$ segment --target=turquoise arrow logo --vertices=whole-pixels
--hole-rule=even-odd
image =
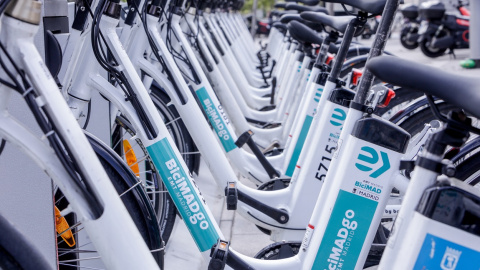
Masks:
[[[334,112],[331,117],[331,118],[336,119],[340,121],[342,122],[340,122],[331,120],[330,123],[335,126],[339,126],[343,124],[343,122],[346,118],[346,112],[341,109],[335,107]]]
[[[359,154],[358,159],[361,161],[366,162],[370,164],[376,164],[379,160],[379,156],[376,150],[370,147],[366,146],[365,146],[360,149],[369,155],[365,155],[361,153]],[[380,155],[382,160],[382,166],[375,171],[370,174],[369,176],[373,178],[376,178],[385,172],[390,168],[390,164],[387,153],[380,151]],[[354,164],[359,170],[367,172],[372,170],[372,168],[368,166],[358,163]]]

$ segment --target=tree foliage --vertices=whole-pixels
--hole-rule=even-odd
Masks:
[[[275,2],[275,0],[258,0],[257,10],[263,10],[263,13],[266,15],[269,11],[273,9],[273,6]],[[253,0],[246,0],[244,5],[242,9],[242,13],[246,14],[252,12],[253,2]]]

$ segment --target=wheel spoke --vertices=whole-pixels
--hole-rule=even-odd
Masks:
[[[89,243],[86,243],[74,249],[69,250],[68,252],[64,252],[64,253],[58,255],[58,257],[71,253],[77,253],[81,250],[79,249],[90,244],[92,244],[92,242],[87,242]]]
[[[63,194],[59,199],[55,201],[55,204],[58,204],[61,200],[65,198],[65,197]]]
[[[119,139],[112,148],[113,149],[115,149],[120,143],[121,142],[124,140],[120,139]],[[125,129],[122,135],[122,138],[126,135],[127,131]]]
[[[84,227],[83,227],[79,229],[74,233],[72,234],[75,235],[77,234],[84,229]],[[66,242],[62,239],[60,242],[57,243],[60,244]]]
[[[90,257],[77,259],[67,260],[62,261],[62,263],[77,262],[82,261],[93,260],[97,260],[102,258],[99,256],[95,256],[97,257]]]
[[[75,224],[74,225],[69,227],[69,228],[58,234],[57,233],[57,237],[59,237],[66,233],[67,232],[81,225],[83,223],[79,222]]]
[[[163,191],[154,191],[152,192],[148,191],[145,193],[150,194],[156,194],[163,193],[167,193],[169,192],[165,190]]]
[[[125,191],[121,194],[120,193],[120,197],[121,197],[127,193],[131,190],[135,188],[137,186],[141,184],[141,182],[138,182],[131,187]]]
[[[181,117],[178,117],[170,121],[165,123],[166,126],[170,125],[177,121],[181,119]]]
[[[59,262],[59,265],[69,266],[81,268],[85,269],[100,270],[104,270],[100,268],[89,267],[85,266],[80,266],[71,264],[63,263]]]

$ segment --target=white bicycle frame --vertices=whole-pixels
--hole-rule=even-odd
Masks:
[[[213,55],[213,59],[209,59],[210,64],[214,66],[212,71],[204,69],[212,80],[217,80],[216,84],[214,88],[218,93],[221,102],[229,105],[224,107],[236,127],[241,127],[246,123],[245,117],[257,120],[272,122],[276,121],[282,123],[282,134],[279,143],[283,145],[292,122],[294,118],[300,103],[299,96],[303,96],[304,83],[309,73],[307,68],[311,60],[309,56],[304,57],[303,62],[299,62],[292,64],[299,67],[296,72],[292,72],[289,79],[290,83],[286,88],[291,89],[289,92],[290,96],[284,100],[293,102],[280,102],[279,106],[273,110],[265,112],[259,112],[248,107],[241,92],[235,83],[234,76],[227,68],[208,32],[203,25],[205,21],[200,17],[199,29],[194,21],[194,17],[196,10],[191,7],[185,15],[186,22],[194,35],[200,31],[203,35],[198,36],[198,40],[202,40],[201,49],[205,55],[210,56],[211,51]],[[268,136],[267,131],[259,129],[252,129],[259,137]],[[226,93],[222,94],[225,89],[229,89]],[[234,105],[230,105],[238,103],[238,108]],[[299,51],[294,56],[298,57]],[[248,93],[248,97],[254,96]],[[226,78],[224,80],[217,78]]]
[[[222,235],[217,226],[214,222],[199,193],[191,179],[188,175],[185,165],[179,156],[179,153],[172,146],[171,140],[165,136],[165,138],[156,140],[150,144],[146,143],[145,144],[162,176],[162,179],[172,179],[165,183],[181,212],[187,222],[187,225],[192,231],[197,244],[205,256],[208,256],[208,249]],[[129,79],[133,81],[136,88],[141,89],[138,83],[139,78],[132,75],[135,69],[128,60],[125,53],[119,44],[118,39],[113,29],[117,21],[111,18],[104,18],[105,22],[102,22],[103,28],[106,34],[107,42],[110,45],[117,60],[124,69],[129,75]],[[115,92],[114,87],[109,84],[105,79],[94,76],[93,83],[101,91],[103,95],[112,100],[119,109],[134,123],[138,120],[134,117],[135,115],[119,93]],[[151,107],[145,98],[145,93],[141,94],[136,94],[141,97],[148,111],[155,110],[152,103]],[[287,267],[298,266],[298,259],[291,260],[293,261],[281,265]],[[255,264],[260,263],[259,266],[265,264],[253,260]],[[141,130],[141,126],[135,126],[136,130]],[[182,204],[183,199],[188,205]],[[280,266],[273,262],[274,267]],[[108,89],[113,92],[103,90],[101,89]],[[249,214],[255,213],[253,209]],[[157,127],[162,134],[160,127]],[[145,136],[140,133],[139,136]],[[180,188],[182,192],[177,191]],[[158,149],[162,151],[154,151]]]
[[[93,216],[88,203],[84,197],[78,193],[78,189],[71,178],[50,147],[45,141],[38,138],[9,115],[7,109],[7,104],[12,90],[0,84],[0,135],[29,156],[53,179],[70,202],[70,207],[61,214],[64,215],[73,210],[82,221],[88,234],[98,251],[104,263],[108,268],[117,269],[132,269],[139,267],[146,269],[159,269],[141,236],[89,144],[85,136],[75,120],[64,100],[56,84],[45,65],[33,42],[33,37],[38,29],[38,25],[27,23],[4,14],[2,21],[0,38],[21,69],[25,71],[38,94],[37,102],[53,116],[52,120],[76,159],[88,182],[93,188],[104,207],[103,213],[97,218]]]
[[[281,231],[275,223],[272,219],[246,205],[240,205],[239,209],[248,218],[257,224],[273,231],[272,237],[276,239],[299,239],[303,233],[302,225],[308,218],[313,205],[308,203],[318,195],[319,181],[312,177],[308,183],[303,180],[282,191],[267,192],[271,194],[265,195],[261,194],[262,192],[245,189],[239,184],[238,189],[260,201],[267,202],[271,206],[278,205],[277,208],[291,209],[296,211],[289,211],[292,216],[288,224],[289,225],[298,223],[297,227],[281,227],[285,232],[278,233],[275,231]],[[201,146],[206,146],[210,147],[212,144],[206,136],[205,128],[199,128],[199,125],[202,121],[202,117],[192,120],[193,116],[197,116],[202,115],[193,108],[190,110],[185,109],[186,105],[180,103],[173,90],[168,91],[168,89],[174,89],[160,73],[158,68],[154,68],[143,59],[142,46],[138,45],[147,38],[136,35],[132,35],[137,45],[133,47],[126,46],[130,52],[131,59],[138,59],[133,62],[138,62],[141,69],[160,83],[164,85],[166,89],[172,97],[172,101],[182,117],[186,117],[185,124],[193,126],[190,122],[195,123],[195,129],[197,132],[192,134],[202,153],[206,153],[207,162],[217,182],[221,188],[225,186],[231,177],[224,176],[233,174],[226,172],[227,168],[223,166],[216,165],[226,163],[219,161],[219,156],[210,154],[212,149],[203,150]],[[165,59],[170,71],[173,73],[177,83],[185,89],[185,84],[178,69],[166,50],[164,45],[158,35],[158,30],[155,24],[156,18],[150,15],[148,15],[149,28],[153,38]],[[189,103],[193,98],[187,90],[184,95]],[[288,190],[292,188],[296,191]],[[288,236],[291,234],[295,236]]]
[[[319,72],[318,68],[314,68],[312,72],[305,72],[301,81],[303,82],[298,89],[306,89],[307,93],[302,95],[304,98],[299,102],[294,102],[293,111],[297,111],[295,107],[302,103],[301,110],[295,115],[291,115],[288,120],[283,132],[283,136],[287,138],[284,150],[284,154],[279,155],[283,158],[283,170],[285,170],[285,175],[291,177],[306,136],[311,122],[315,113],[319,97],[324,86],[313,85],[314,80],[309,80],[307,85],[304,84],[309,76],[315,79]],[[241,101],[237,96],[233,97],[228,95],[229,91],[222,91],[222,89],[228,89],[229,86],[236,86],[231,83],[227,85],[225,83],[217,88],[217,92],[220,97],[225,96],[223,100],[225,101],[227,112],[234,122],[236,118],[240,118],[239,122],[246,120],[236,109],[236,101]],[[219,59],[218,51],[216,50],[208,36],[208,34],[204,28],[202,23],[200,23],[200,28],[210,46],[209,49],[214,53],[215,59]],[[195,28],[195,24],[192,22],[193,18],[188,12],[185,17],[191,28]],[[221,71],[225,68],[222,60],[216,60],[219,62],[217,66]],[[218,74],[210,76],[213,80],[217,80]],[[326,55],[326,48],[323,47],[322,53]],[[229,74],[227,71],[226,78],[228,79]],[[235,92],[235,87],[233,87],[232,92]],[[299,119],[305,119],[303,123]],[[198,44],[202,45],[201,40]],[[228,111],[229,107],[233,110]],[[199,40],[202,39],[200,35]],[[286,132],[289,131],[287,136]],[[293,121],[294,117],[296,121]]]

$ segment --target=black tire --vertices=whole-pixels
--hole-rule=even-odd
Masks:
[[[98,144],[92,143],[92,137],[88,137],[100,161],[108,176],[119,195],[121,195],[121,199],[135,224],[150,250],[160,250],[163,246],[161,233],[155,216],[155,212],[146,193],[142,186],[137,184],[138,182],[137,178],[123,161],[112,151],[102,144]],[[82,230],[81,225],[72,229],[76,243],[74,247],[69,247],[60,236],[57,236],[59,265],[59,269],[63,270],[70,269],[79,269],[78,261],[83,244],[78,242],[78,233]],[[55,195],[55,204],[60,211],[69,204],[63,195],[57,188]],[[151,253],[159,265],[163,266],[163,251],[156,251]],[[76,215],[72,213],[65,216],[70,226],[77,224]],[[91,247],[84,247],[90,252]]]
[[[430,45],[433,38],[433,36],[431,37],[424,37],[420,44],[419,44],[422,51],[425,55],[431,58],[436,58],[443,55],[447,49],[442,49],[434,48]],[[437,36],[440,38],[445,36],[449,34],[444,30]]]
[[[406,131],[410,133],[412,137],[423,129],[425,124],[433,120],[437,119],[433,114],[429,106],[426,105],[421,107],[417,110],[411,115],[407,116],[399,121],[398,125]],[[455,106],[447,103],[441,102],[443,103],[437,104],[438,109],[445,114],[454,109],[459,109]]]
[[[351,58],[363,55],[369,54],[370,50],[370,47],[365,46],[361,45],[360,46],[356,48],[353,46],[359,46],[354,44],[353,44],[350,46],[354,48],[354,49],[348,51],[346,56],[346,60],[351,59]]]
[[[480,181],[480,151],[474,154],[463,159],[462,162],[457,165],[456,168],[455,178],[463,181],[473,186],[478,185]]]
[[[160,229],[163,241],[167,243],[173,230],[176,216],[176,209],[172,200],[166,189],[145,148],[139,139],[137,139],[132,147],[134,154],[138,161],[139,173],[138,177],[143,182],[151,204],[155,212],[158,226]],[[126,150],[124,148],[122,141],[126,140],[129,141],[131,137],[135,135],[126,120],[120,120],[124,123],[115,125],[112,134],[112,140],[113,150],[126,161],[125,154]]]
[[[366,57],[364,60],[358,61],[354,63],[352,64],[354,65],[343,65],[341,70],[339,76],[342,80],[346,80],[347,76],[351,73],[354,68],[357,69],[364,69],[366,64]]]
[[[400,41],[401,45],[407,49],[411,50],[416,49],[419,45],[419,43],[417,41],[413,42],[407,40],[407,35],[402,33],[400,37]]]
[[[0,217],[0,269],[9,270],[18,270],[22,269],[27,270],[42,270],[51,269],[51,267],[40,252],[32,246],[24,235],[14,228],[14,226],[3,217],[1,215]]]
[[[431,58],[436,58],[443,55],[445,53],[446,49],[438,49],[430,47],[430,42],[426,40],[424,40],[420,43],[420,47],[423,53],[427,56]]]
[[[200,157],[197,149],[184,124],[174,106],[169,104],[171,99],[160,89],[153,85],[151,86],[151,97],[170,134],[190,171],[194,171],[198,173],[199,161]],[[148,188],[151,192],[150,196],[157,215],[159,226],[162,233],[163,241],[168,242],[174,226],[177,211],[173,202],[169,195],[166,193],[166,189],[148,154],[139,140],[137,143],[140,147],[135,152],[142,155],[137,159],[146,159],[141,164],[142,170],[152,172],[148,175],[142,176],[145,177],[147,182],[153,184]],[[124,129],[129,129],[125,126],[117,125],[112,134],[113,148],[119,155],[123,155],[124,151],[120,141],[122,139],[130,133],[130,137],[134,135],[132,129],[125,133]]]
[[[191,172],[199,169],[195,168],[198,166],[200,155],[188,131],[174,106],[170,102],[170,98],[161,90],[154,86],[152,86],[152,90],[151,97],[157,109],[165,123],[169,131],[187,166]]]
[[[423,94],[422,92],[411,89],[405,88],[396,88],[395,91],[395,96],[390,102],[388,106],[384,108],[378,108],[375,110],[375,114],[385,119],[389,119],[397,112],[410,102],[422,96]],[[364,69],[367,59],[363,58],[350,64],[343,66],[340,73],[340,78],[346,80],[348,76],[354,68],[359,69]],[[381,83],[381,80],[375,78],[373,85]],[[355,59],[351,59],[352,61]],[[352,89],[355,90],[355,88]]]
[[[385,119],[389,119],[396,113],[401,110],[411,102],[416,99],[422,96],[423,94],[422,92],[411,89],[405,88],[398,88],[394,90],[395,92],[395,96],[390,102],[388,106],[384,108],[378,108],[375,110],[375,114]]]

